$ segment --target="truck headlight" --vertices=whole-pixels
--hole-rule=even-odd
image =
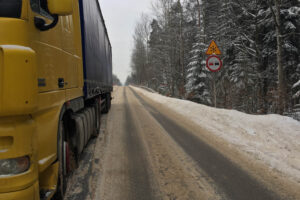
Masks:
[[[17,158],[11,159],[0,159],[0,176],[10,176],[20,174],[26,172],[30,167],[30,160],[28,156],[26,156],[24,157]]]

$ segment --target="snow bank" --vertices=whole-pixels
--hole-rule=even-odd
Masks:
[[[207,130],[222,138],[239,149],[258,160],[262,161],[272,168],[277,170],[283,173],[290,178],[296,181],[300,182],[300,122],[296,121],[291,118],[278,115],[251,115],[233,110],[218,109],[187,101],[163,96],[156,93],[151,93],[139,88],[133,87],[133,89],[158,103],[162,104],[196,123]]]

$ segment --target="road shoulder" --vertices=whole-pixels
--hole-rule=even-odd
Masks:
[[[228,143],[221,138],[213,134],[209,131],[203,128],[182,116],[178,113],[166,107],[161,104],[154,101],[140,93],[136,91],[146,102],[153,106],[158,110],[163,113],[194,134],[194,135],[213,147],[224,155],[234,163],[239,166],[244,170],[248,172],[260,182],[271,190],[275,191],[285,199],[300,199],[299,183],[295,182],[292,180],[287,180],[284,175],[266,165],[266,164],[252,157],[244,152],[239,150],[236,146]]]

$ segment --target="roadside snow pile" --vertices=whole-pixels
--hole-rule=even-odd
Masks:
[[[144,89],[149,92],[155,93],[157,92],[152,89],[148,87],[144,86],[139,86],[143,89]]]
[[[156,93],[151,93],[139,88],[133,87],[133,89],[158,103],[162,104],[196,123],[207,130],[222,138],[239,149],[254,157],[256,159],[261,160],[271,167],[283,173],[296,181],[300,182],[300,123],[297,121],[291,118],[278,115],[251,115],[233,110],[218,109],[187,101],[163,96]]]

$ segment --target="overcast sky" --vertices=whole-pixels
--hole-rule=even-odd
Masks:
[[[151,0],[99,0],[103,15],[105,20],[109,35],[112,46],[113,54],[113,73],[118,76],[122,83],[124,83],[128,74],[130,74],[130,60],[132,45],[132,36],[134,31],[135,25],[139,18],[142,12],[149,12],[151,5]]]

